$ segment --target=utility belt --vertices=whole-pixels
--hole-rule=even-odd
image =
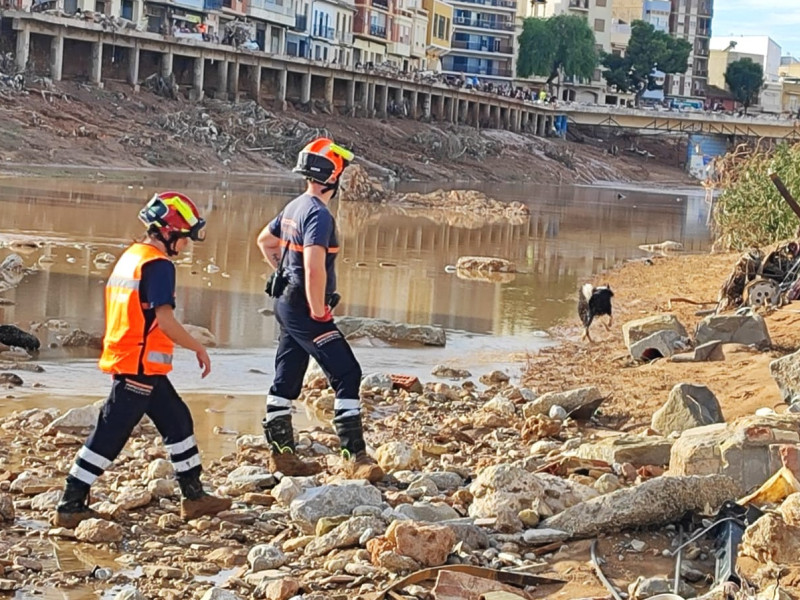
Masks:
[[[308,303],[304,286],[293,282],[289,281],[283,289],[279,297],[288,304],[292,306],[307,306]],[[334,309],[340,301],[341,297],[337,292],[325,295],[325,304]]]

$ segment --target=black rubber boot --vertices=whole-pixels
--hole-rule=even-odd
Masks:
[[[340,440],[341,452],[344,463],[343,469],[346,477],[350,479],[365,479],[372,484],[383,479],[385,474],[377,462],[366,453],[366,445],[363,435],[363,428],[360,415],[355,417],[349,417],[338,421],[334,419],[335,428]]]
[[[188,475],[178,475],[177,479],[179,484],[182,496],[181,507],[181,517],[185,522],[206,515],[215,515],[230,508],[232,503],[231,499],[217,497],[206,493],[200,480],[199,473]]]
[[[303,461],[297,456],[292,425],[291,416],[287,415],[273,419],[268,422],[264,419],[262,424],[266,439],[270,445],[271,453],[268,462],[268,469],[273,473],[278,472],[288,476],[310,476],[319,473],[322,469],[318,463],[311,461]]]
[[[61,500],[57,506],[53,524],[58,527],[62,527],[70,529],[74,529],[81,521],[92,518],[100,518],[100,514],[88,507],[88,498],[90,489],[89,485],[69,476],[66,481],[65,488]]]

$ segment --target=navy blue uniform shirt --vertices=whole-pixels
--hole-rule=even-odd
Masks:
[[[156,317],[155,312],[156,308],[163,305],[169,305],[175,308],[176,271],[173,262],[167,259],[156,259],[145,264],[142,268],[140,287],[139,292],[145,318],[145,329],[149,330]]]
[[[334,218],[324,203],[314,196],[305,193],[290,202],[268,225],[268,229],[271,234],[281,239],[282,251],[286,253],[282,264],[291,284],[304,288],[305,282],[303,259],[303,247],[318,245],[326,248],[326,297],[336,291],[336,277],[334,269],[334,260],[339,249]]]

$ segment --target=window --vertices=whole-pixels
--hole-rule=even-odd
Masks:
[[[606,7],[607,5],[607,0],[596,0],[596,6],[599,7]]]
[[[603,19],[595,19],[594,24],[594,30],[597,32],[604,32],[605,30],[605,20]]]

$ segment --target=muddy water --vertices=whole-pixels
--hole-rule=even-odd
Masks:
[[[268,303],[263,291],[266,269],[254,242],[257,232],[301,187],[296,179],[232,177],[228,179],[181,175],[127,173],[63,178],[0,178],[0,260],[15,250],[33,270],[20,285],[0,295],[14,304],[0,307],[0,322],[23,325],[54,320],[37,333],[45,343],[39,359],[46,371],[41,374],[20,372],[26,384],[0,399],[0,414],[33,406],[76,406],[104,397],[109,380],[97,371],[93,354],[46,347],[74,327],[99,334],[103,326],[102,288],[111,267],[94,261],[99,252],[118,256],[128,242],[140,234],[136,213],[155,188],[180,188],[195,199],[209,218],[208,238],[179,259],[177,313],[184,322],[206,327],[216,334],[218,345],[211,353],[214,371],[205,381],[199,378],[193,354],[178,352],[174,382],[191,402],[206,457],[231,450],[236,433],[256,433],[271,375],[277,333],[274,320],[259,313]],[[524,354],[550,343],[543,331],[565,317],[574,318],[577,287],[594,274],[624,259],[647,256],[637,246],[669,240],[681,241],[689,252],[707,248],[707,206],[700,191],[661,193],[612,187],[495,187],[488,191],[498,199],[522,201],[530,206],[531,218],[521,223],[490,223],[441,213],[347,204],[335,206],[340,230],[339,288],[344,299],[336,314],[373,317],[418,324],[439,324],[448,330],[447,348],[393,348],[360,340],[354,345],[365,372],[384,371],[411,373],[427,380],[433,364],[444,363],[467,368],[477,375],[499,367],[517,377],[524,366]],[[498,282],[466,280],[445,271],[462,255],[496,255],[513,260],[522,272]]]

